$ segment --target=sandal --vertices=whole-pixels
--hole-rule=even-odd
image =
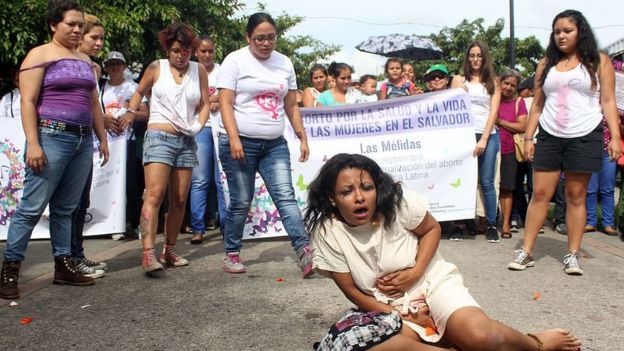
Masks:
[[[603,231],[606,235],[613,236],[617,236],[619,233],[619,231],[615,228],[611,226],[606,226]]]
[[[591,232],[595,232],[596,231],[596,227],[595,227],[591,225],[585,225],[584,230],[585,233]]]
[[[510,232],[504,231],[501,233],[501,237],[504,239],[511,239],[512,237],[512,233]]]
[[[197,234],[194,234],[190,241],[191,244],[193,245],[197,245],[202,244],[203,240],[203,234],[199,233],[195,233]]]

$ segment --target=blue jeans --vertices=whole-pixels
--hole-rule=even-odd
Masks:
[[[220,221],[221,231],[223,234],[225,223],[225,219],[227,215],[227,208],[225,204],[225,197],[222,183],[221,174],[218,163],[220,158],[215,157],[214,164],[214,174],[215,184],[217,192],[217,200],[218,212]]]
[[[478,180],[483,194],[486,217],[487,226],[496,226],[497,206],[497,199],[495,185],[496,158],[500,148],[500,141],[498,132],[490,135],[485,150],[478,158]],[[481,137],[481,134],[476,134],[477,143]]]
[[[602,223],[603,227],[609,226],[614,227],[614,191],[616,178],[617,162],[609,160],[609,156],[607,152],[603,152],[601,172],[593,173],[590,179],[588,186],[586,200],[587,215],[586,224],[593,226],[597,226],[597,195],[600,193],[602,213]]]
[[[50,224],[49,228],[54,256],[70,256],[71,238],[72,214],[78,206],[93,160],[93,138],[91,134],[81,136],[72,133],[56,131],[52,129],[39,127],[39,141],[45,155],[46,165],[41,173],[35,174],[30,168],[26,168],[23,195],[9,226],[4,257],[4,261],[23,261],[28,242],[34,228],[49,202],[50,211]]]
[[[226,176],[230,194],[230,202],[225,220],[224,239],[225,252],[239,252],[241,248],[241,242],[251,202],[254,196],[256,172],[260,173],[270,195],[279,213],[281,222],[290,238],[293,248],[297,250],[310,243],[304,227],[302,215],[296,200],[292,183],[290,157],[287,141],[282,137],[270,140],[240,137],[246,160],[240,161],[231,159],[229,140],[227,135],[219,134],[219,155]]]
[[[191,226],[193,233],[204,233],[205,229],[205,215],[207,204],[209,188],[214,174],[214,144],[212,136],[212,129],[209,127],[205,127],[195,137],[195,141],[197,145],[197,153],[198,165],[193,168],[191,185],[190,190],[190,200]]]
[[[71,251],[72,258],[81,259],[85,258],[83,242],[84,242],[83,232],[87,211],[90,206],[90,200],[92,180],[93,170],[93,166],[92,164],[83,190],[80,198],[80,202],[77,208],[72,215]]]

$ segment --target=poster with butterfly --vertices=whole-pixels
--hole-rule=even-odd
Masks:
[[[109,162],[102,167],[97,145],[94,145],[93,164],[93,176],[91,192],[90,205],[87,211],[83,236],[90,236],[125,232],[125,209],[126,201],[125,196],[126,174],[126,135],[110,136],[108,141],[110,154]],[[10,222],[21,199],[23,190],[25,173],[24,156],[25,139],[20,118],[2,118],[2,129],[0,129],[0,240],[6,240]],[[37,239],[45,239],[50,237],[50,229],[49,210],[47,207],[33,231],[30,238]]]
[[[440,221],[472,218],[475,214],[477,179],[477,161],[472,155],[476,142],[470,112],[470,98],[462,89],[444,91],[377,102],[331,107],[302,108],[301,112],[306,129],[310,150],[310,157],[307,162],[299,163],[299,141],[288,123],[284,133],[289,145],[291,160],[291,175],[296,200],[301,210],[305,210],[308,184],[314,179],[318,171],[326,160],[340,152],[365,154],[377,162],[398,181],[426,196],[430,204],[430,212]],[[261,177],[256,175],[254,199],[250,207],[243,238],[250,239],[264,238],[287,235],[281,223],[279,214]],[[227,199],[228,193],[225,175],[221,172],[224,189]],[[219,129],[213,120],[213,130]]]

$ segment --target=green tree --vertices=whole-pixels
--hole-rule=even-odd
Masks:
[[[144,65],[164,55],[158,43],[158,32],[170,24],[176,22],[183,22],[190,25],[197,33],[205,33],[211,35],[217,44],[216,60],[220,61],[229,53],[245,45],[245,28],[247,17],[235,15],[246,5],[240,0],[93,0],[80,2],[84,12],[96,15],[105,26],[105,41],[104,48],[97,61],[101,61],[110,50],[121,51],[125,56],[131,68],[137,71]],[[3,29],[0,33],[0,76],[6,79],[0,83],[0,89],[7,85],[10,69],[18,66],[30,49],[49,40],[49,35],[45,17],[48,0],[13,0],[4,2],[0,9],[0,23]],[[286,36],[287,31],[302,21],[301,17],[290,16],[282,12],[276,19],[280,38],[277,45],[278,50],[292,59],[300,82],[306,82],[307,70],[313,62],[324,59],[338,50],[337,46],[328,46],[309,36]],[[265,5],[259,4],[259,10],[265,10]]]
[[[429,36],[443,51],[443,62],[448,68],[451,75],[462,74],[462,67],[466,48],[471,41],[478,39],[488,44],[496,73],[508,67],[510,60],[510,38],[502,36],[505,23],[504,19],[499,19],[492,25],[486,28],[482,17],[471,22],[465,19],[454,27],[445,27],[437,34],[433,34]],[[535,36],[530,36],[523,39],[515,39],[516,49],[516,68],[525,76],[532,75],[539,60],[545,51]],[[413,63],[419,78],[422,79],[422,75],[431,65],[440,61],[422,61]]]

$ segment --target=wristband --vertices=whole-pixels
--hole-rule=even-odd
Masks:
[[[524,138],[524,141],[534,141],[534,138]]]
[[[127,107],[126,112],[130,113],[134,115],[136,114],[136,111],[130,108],[128,108]]]

